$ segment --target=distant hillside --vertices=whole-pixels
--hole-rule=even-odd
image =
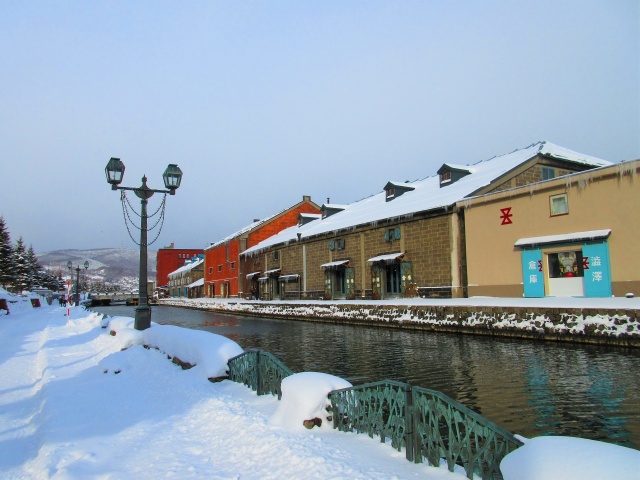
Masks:
[[[37,254],[40,265],[56,273],[68,274],[67,263],[71,259],[74,270],[78,264],[83,268],[84,261],[89,260],[88,275],[102,278],[106,281],[117,283],[125,278],[138,277],[139,271],[139,250],[123,248],[104,248],[100,249],[79,250],[73,249],[51,251]],[[150,281],[155,280],[156,266],[156,250],[148,250],[148,277]]]

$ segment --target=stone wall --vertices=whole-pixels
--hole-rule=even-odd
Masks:
[[[405,306],[316,302],[310,303],[262,302],[218,302],[180,299],[160,300],[162,305],[192,308],[232,314],[286,319],[411,329],[463,334],[475,334],[557,341],[567,341],[583,343],[606,344],[629,347],[640,347],[640,311],[636,309],[623,310],[603,309],[576,309],[504,307],[437,306],[423,305]]]

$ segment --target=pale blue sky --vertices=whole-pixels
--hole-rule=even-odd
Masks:
[[[442,162],[472,163],[544,140],[612,162],[640,158],[640,3],[636,0],[575,1],[379,1],[142,2],[4,1],[0,3],[0,157],[1,171],[0,208],[14,240],[20,235],[39,252],[62,248],[135,247],[127,235],[118,194],[110,190],[104,178],[104,167],[111,156],[121,157],[127,168],[123,185],[138,186],[145,173],[152,188],[162,188],[161,175],[168,163],[177,163],[184,172],[183,186],[168,201],[164,229],[153,249],[174,242],[178,248],[205,247],[259,218],[271,215],[310,195],[315,202],[349,203],[381,191],[387,181],[413,180],[435,174]],[[150,208],[158,207],[158,195],[150,200]]]

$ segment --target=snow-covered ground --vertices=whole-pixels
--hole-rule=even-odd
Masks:
[[[11,315],[0,315],[0,479],[133,479],[137,478],[222,479],[445,479],[466,478],[461,469],[451,474],[445,469],[407,462],[402,453],[367,436],[335,431],[326,422],[308,431],[301,421],[323,414],[323,398],[329,390],[345,386],[345,380],[315,372],[294,375],[283,382],[283,400],[269,395],[259,396],[243,385],[228,381],[212,384],[206,379],[224,370],[227,359],[242,351],[233,341],[211,333],[157,325],[141,333],[131,329],[132,318],[112,318],[106,329],[101,316],[72,306],[68,318],[66,308],[45,305],[33,309],[27,298],[10,297],[0,290],[0,298],[10,298]],[[505,479],[640,479],[640,451],[603,443],[563,437],[538,437],[505,458]],[[169,361],[167,355],[197,365],[186,371]],[[156,347],[145,350],[142,343]]]

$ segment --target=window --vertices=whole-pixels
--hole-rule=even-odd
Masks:
[[[235,270],[235,262],[231,262],[231,270]]]
[[[222,272],[222,265],[219,265],[218,268],[218,272]]]
[[[568,251],[548,254],[548,260],[549,278],[559,278],[584,277],[584,263],[581,251]]]
[[[450,182],[451,180],[451,171],[449,170],[445,170],[440,173],[440,184]]]
[[[213,267],[209,267],[209,274],[213,274]]]
[[[386,189],[386,197],[388,198],[390,198],[394,197],[395,193],[395,189],[392,187],[390,187]]]
[[[401,231],[400,227],[395,227],[397,228],[393,228],[385,230],[385,241],[390,242],[388,241],[399,240],[401,237]]]
[[[550,216],[555,216],[568,214],[568,206],[567,193],[562,194],[550,196]]]
[[[273,258],[274,260],[278,260],[279,258],[279,250],[278,252],[277,250],[273,252]]]
[[[555,169],[553,168],[546,167],[542,167],[542,180],[547,180],[555,178]]]

